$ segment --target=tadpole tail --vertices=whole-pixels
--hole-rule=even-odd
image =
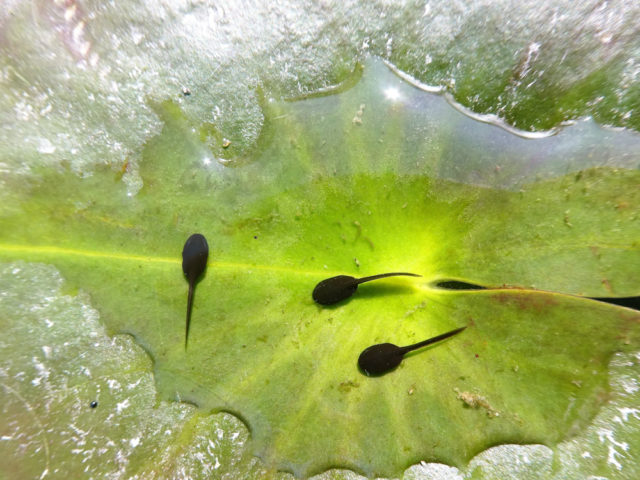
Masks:
[[[450,337],[459,333],[467,328],[466,326],[459,328],[425,340],[412,345],[406,346],[400,348],[402,355],[411,351],[440,341]]]
[[[364,277],[361,278],[356,281],[356,285],[366,282],[392,276],[405,276],[420,277],[422,275],[405,272],[394,272],[388,273]]]
[[[193,279],[189,283],[188,299],[187,308],[186,318],[185,337],[185,351],[187,350],[188,340],[188,336],[190,324],[191,315],[193,299],[194,283]]]

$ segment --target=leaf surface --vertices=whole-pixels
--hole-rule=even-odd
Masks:
[[[640,232],[637,154],[619,156],[619,150],[638,152],[639,138],[627,132],[606,132],[586,122],[540,141],[521,138],[492,125],[480,124],[451,109],[442,97],[426,94],[395,77],[380,62],[369,61],[358,85],[337,95],[286,103],[266,103],[266,124],[255,153],[231,168],[215,160],[191,124],[171,102],[154,106],[166,126],[146,147],[140,171],[145,186],[137,196],[128,196],[115,171],[105,168],[82,180],[63,171],[42,168],[37,177],[9,179],[19,206],[1,211],[0,256],[53,263],[73,286],[89,293],[110,333],[131,333],[151,354],[161,398],[188,400],[208,411],[230,411],[243,419],[251,430],[253,450],[270,465],[305,476],[333,467],[347,467],[368,475],[395,475],[422,459],[463,467],[475,454],[500,443],[540,443],[552,446],[580,432],[608,400],[607,365],[614,352],[638,348],[639,313],[579,296],[639,296]],[[463,325],[469,326],[461,335],[407,357],[398,370],[375,380],[362,376],[355,365],[360,351],[375,343],[409,344]],[[207,272],[196,288],[188,351],[183,350],[186,291],[179,254],[188,235],[203,232],[211,249]],[[421,274],[421,279],[396,278],[363,285],[352,299],[328,309],[312,302],[311,291],[318,281],[335,274],[364,275],[403,270]],[[451,292],[434,287],[437,281],[455,279],[493,287],[487,291]]]

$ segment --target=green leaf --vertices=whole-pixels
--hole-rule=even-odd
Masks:
[[[109,333],[130,333],[151,354],[160,398],[193,402],[206,412],[231,411],[245,421],[251,433],[251,450],[270,466],[304,476],[335,467],[350,468],[368,475],[396,475],[422,459],[464,468],[472,457],[492,446],[507,443],[555,445],[583,431],[609,399],[608,364],[614,352],[636,350],[640,334],[639,313],[579,296],[639,296],[640,173],[635,169],[640,140],[633,133],[604,131],[588,121],[541,140],[523,139],[496,126],[477,122],[452,109],[444,98],[427,94],[395,77],[381,62],[369,61],[357,86],[335,95],[287,103],[265,102],[266,125],[254,153],[227,166],[213,157],[203,141],[210,129],[197,130],[172,102],[154,106],[164,123],[163,132],[146,145],[140,173],[145,185],[137,196],[128,196],[117,172],[105,167],[86,179],[43,167],[36,176],[7,178],[16,201],[0,211],[0,258],[53,263],[73,288],[88,292]],[[374,343],[410,344],[466,324],[468,329],[443,343],[408,356],[398,370],[379,378],[367,378],[356,369],[359,352]],[[211,250],[208,270],[196,289],[188,350],[183,349],[187,286],[180,268],[180,252],[187,237],[196,231],[206,235]],[[312,303],[311,290],[320,279],[339,274],[362,276],[392,271],[421,273],[422,279],[392,278],[362,286],[352,299],[327,309]],[[490,286],[491,290],[455,292],[438,289],[436,283],[452,279]]]

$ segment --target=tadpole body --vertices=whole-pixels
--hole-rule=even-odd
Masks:
[[[185,243],[182,253],[183,260],[182,265],[183,272],[189,282],[189,286],[187,307],[185,337],[185,349],[187,349],[189,328],[193,301],[193,296],[195,285],[197,281],[203,273],[206,268],[209,250],[207,242],[205,238],[202,234],[197,233],[190,236]]]
[[[403,272],[395,272],[391,273],[381,274],[360,278],[356,278],[351,276],[343,275],[328,278],[318,283],[312,293],[312,297],[315,302],[321,305],[331,305],[348,298],[354,294],[357,289],[359,284],[391,276],[407,276],[420,277],[420,275]]]
[[[467,327],[465,326],[408,346],[402,347],[389,343],[376,344],[365,349],[360,355],[358,359],[358,365],[361,371],[367,376],[379,376],[389,372],[399,366],[402,361],[405,354],[409,352],[443,340],[459,333]]]

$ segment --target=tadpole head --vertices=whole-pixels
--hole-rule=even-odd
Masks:
[[[403,350],[399,347],[393,344],[387,343],[373,345],[367,348],[361,353],[358,359],[358,366],[362,373],[368,376],[380,376],[394,370],[402,362],[403,356]]]
[[[340,275],[323,280],[317,284],[312,293],[312,297],[315,302],[321,305],[331,305],[348,298],[357,290],[357,279],[353,277],[344,275]]]
[[[183,271],[189,280],[194,280],[201,276],[206,267],[209,249],[206,239],[202,234],[197,233],[190,236],[185,243],[182,254],[183,260],[182,265]]]

